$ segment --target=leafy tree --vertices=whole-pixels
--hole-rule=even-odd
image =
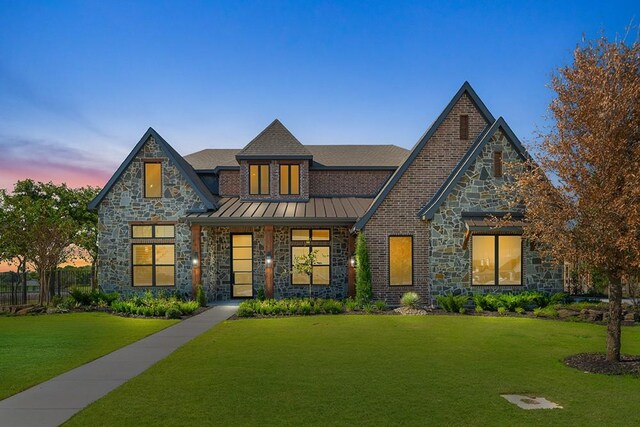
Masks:
[[[28,199],[10,195],[5,189],[0,189],[0,261],[5,261],[11,263],[17,263],[16,273],[22,273],[23,289],[26,289],[26,277],[28,246],[28,242],[25,237],[26,231],[30,228],[34,221],[34,217],[29,209]]]
[[[97,284],[96,275],[96,262],[98,254],[98,216],[97,211],[92,211],[87,208],[89,202],[95,198],[100,189],[96,187],[89,186],[71,190],[73,195],[70,208],[70,214],[76,223],[77,227],[72,243],[85,250],[80,254],[82,258],[91,263],[91,283],[92,289],[95,289]]]
[[[535,242],[542,254],[560,261],[564,259],[578,259],[603,273],[608,280],[610,297],[607,337],[607,359],[611,362],[620,361],[622,278],[634,275],[640,267],[640,141],[640,46],[639,42],[610,41],[604,36],[596,40],[585,42],[575,48],[572,64],[561,68],[552,76],[551,87],[556,94],[549,107],[554,126],[542,135],[537,144],[538,161],[529,163],[523,172],[517,174],[514,188],[526,210],[525,236]]]
[[[371,301],[373,297],[372,288],[372,276],[370,267],[368,251],[365,238],[363,233],[359,233],[356,242],[356,301],[360,304],[365,304]]]
[[[292,266],[295,273],[307,275],[309,280],[309,297],[313,296],[312,295],[311,277],[313,273],[313,267],[316,262],[317,258],[318,250],[313,250],[305,254],[294,257],[293,266]]]

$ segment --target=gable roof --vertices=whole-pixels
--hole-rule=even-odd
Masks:
[[[467,81],[465,81],[461,87],[438,117],[431,125],[414,146],[409,155],[387,182],[381,191],[372,203],[370,207],[361,218],[360,217],[352,229],[357,230],[361,230],[371,218],[387,196],[414,161],[427,143],[432,137],[442,123],[450,113],[453,108],[463,95],[467,94],[487,122],[492,123],[496,120],[488,109]]]
[[[431,220],[437,210],[443,203],[464,174],[475,161],[491,138],[498,130],[502,130],[509,141],[522,160],[530,159],[529,155],[504,119],[501,117],[493,123],[490,128],[481,134],[481,138],[478,138],[465,154],[444,183],[432,198],[416,215],[424,220]]]
[[[276,119],[239,152],[235,155],[238,160],[245,159],[270,159],[274,158],[285,159],[311,159],[312,155],[291,133],[278,119]]]
[[[217,197],[210,192],[202,181],[197,175],[191,165],[184,160],[154,129],[150,127],[104,187],[94,199],[88,205],[89,209],[96,209],[100,203],[127,168],[152,135],[155,140],[170,160],[180,172],[185,179],[192,187],[207,209],[213,209],[217,208]]]
[[[197,152],[184,156],[184,158],[196,171],[205,170],[213,170],[217,168],[239,168],[239,165],[236,156],[241,149],[204,149]]]

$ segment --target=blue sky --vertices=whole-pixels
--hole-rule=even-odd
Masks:
[[[467,79],[496,116],[503,116],[523,141],[530,140],[541,125],[551,93],[546,87],[553,69],[571,60],[571,51],[584,35],[596,38],[602,29],[612,38],[640,18],[638,2],[522,2],[337,2],[331,1],[305,2],[88,1],[38,2],[0,0],[0,187],[7,187],[16,179],[32,175],[41,180],[68,181],[74,185],[103,184],[150,125],[184,155],[204,148],[242,147],[277,116],[305,144],[369,143],[411,147]]]

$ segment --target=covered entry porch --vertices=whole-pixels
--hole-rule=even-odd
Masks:
[[[202,284],[210,300],[226,300],[236,298],[251,298],[263,294],[268,298],[311,297],[336,298],[340,299],[355,295],[355,270],[351,261],[354,254],[355,237],[349,232],[355,221],[367,208],[371,199],[350,197],[346,198],[312,198],[306,202],[244,202],[236,198],[222,199],[220,208],[214,212],[190,214],[187,219],[192,231],[192,281],[194,285]],[[311,275],[298,274],[293,267],[295,258],[312,251],[317,255]]]

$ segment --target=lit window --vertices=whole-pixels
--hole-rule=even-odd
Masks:
[[[300,182],[299,171],[300,173],[299,165],[280,165],[280,195],[296,195],[300,194]]]
[[[292,285],[330,285],[330,246],[293,246],[291,251],[292,257]],[[315,260],[312,267],[312,275],[296,272],[293,266],[297,259],[307,256],[314,251],[315,254]]]
[[[508,286],[520,286],[522,283],[522,237],[518,235],[474,235],[472,241],[472,285],[476,285],[493,286],[497,285]]]
[[[330,229],[312,229],[314,230],[306,229],[293,229],[291,239],[294,241],[330,241]]]
[[[291,261],[292,281],[292,285],[330,285],[330,266],[331,262],[330,245],[330,229],[292,229],[291,234],[292,247],[291,248]],[[312,267],[312,273],[310,276],[304,273],[298,273],[292,268],[297,258],[309,255],[309,254],[315,251],[315,261]],[[311,246],[297,246],[305,242],[310,242]]]
[[[249,165],[250,173],[250,194],[255,195],[266,195],[270,194],[269,177],[269,165]]]
[[[157,198],[161,197],[162,193],[161,163],[154,163],[148,162],[144,163],[145,183],[145,197],[150,198]]]
[[[391,286],[409,286],[413,284],[412,236],[389,236],[389,278]]]
[[[132,246],[132,282],[133,286],[175,286],[175,246],[171,240],[175,235],[175,225],[133,225],[131,234],[133,239]],[[147,239],[142,241],[134,239]]]

